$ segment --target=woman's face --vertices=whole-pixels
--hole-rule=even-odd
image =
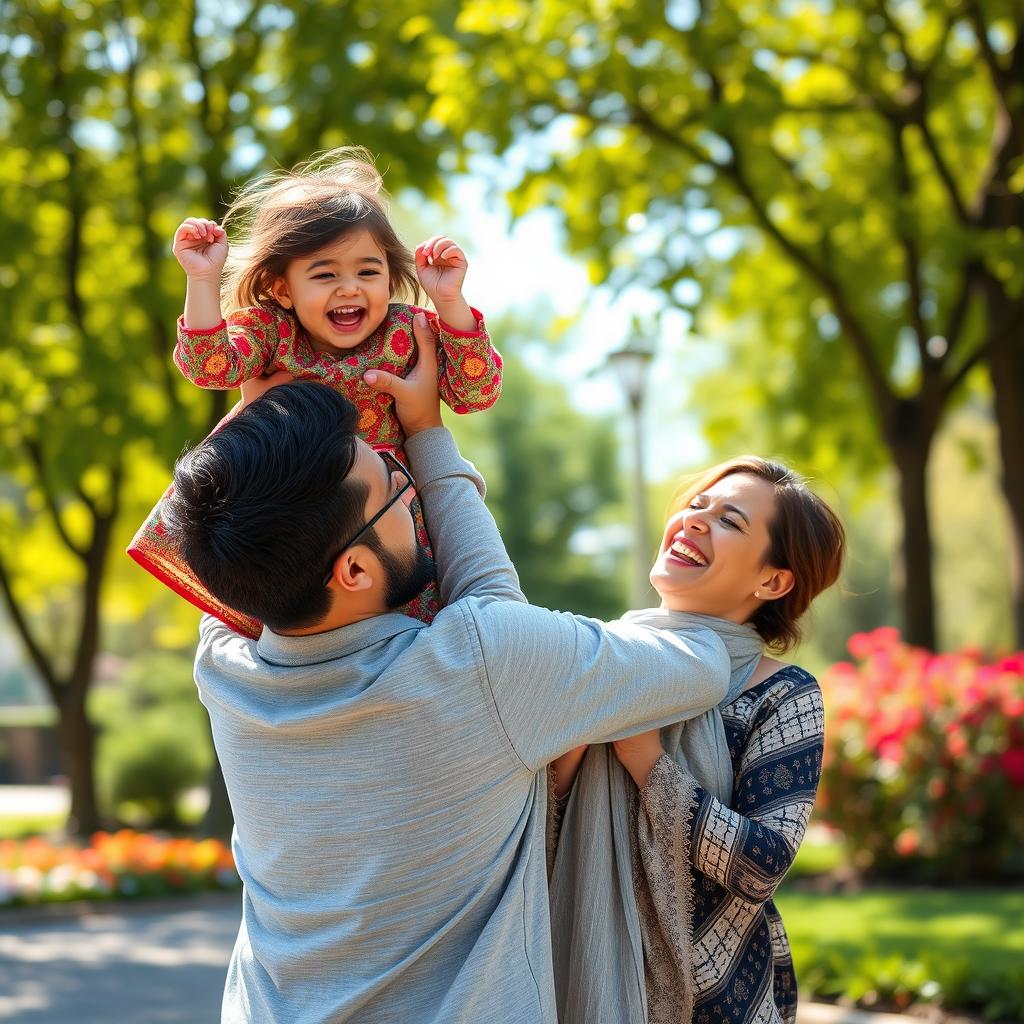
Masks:
[[[780,598],[792,588],[793,573],[766,564],[770,544],[769,525],[775,510],[774,486],[767,480],[745,473],[734,473],[723,478],[692,499],[688,506],[668,520],[659,554],[649,577],[665,608],[715,616],[737,622],[747,622],[765,600]]]

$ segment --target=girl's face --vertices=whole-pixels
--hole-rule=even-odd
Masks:
[[[770,482],[744,472],[726,476],[692,499],[688,506],[668,520],[660,552],[649,577],[667,609],[711,615],[739,623],[748,622],[764,601],[783,597],[793,586],[793,573],[765,563],[770,546],[769,525],[775,510],[774,487]]]
[[[292,309],[317,351],[330,354],[354,348],[369,337],[381,324],[386,316],[391,293],[389,269],[386,255],[369,231],[363,229],[346,234],[311,255],[293,259],[272,290],[275,299],[287,309]]]

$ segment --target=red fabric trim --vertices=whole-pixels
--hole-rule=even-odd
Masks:
[[[188,328],[184,323],[183,313],[178,319],[177,325],[179,333],[191,337],[209,336],[218,333],[227,327],[226,320],[222,319],[219,325],[213,328],[207,329],[198,329]]]
[[[141,551],[133,547],[128,547],[126,552],[136,563],[158,580],[193,606],[206,613],[211,614],[234,631],[253,639],[258,639],[260,634],[247,631],[240,630],[237,623],[230,621],[224,617],[221,609],[204,601],[192,592],[183,587],[175,580],[166,574]]]
[[[458,338],[476,339],[481,338],[486,334],[483,315],[480,311],[473,307],[469,308],[477,322],[477,329],[474,331],[462,331],[454,328],[435,315],[440,328],[448,335]]]

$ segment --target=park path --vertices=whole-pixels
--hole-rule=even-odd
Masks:
[[[15,911],[0,915],[0,1022],[16,1021],[20,1024],[217,1024],[224,978],[239,921],[240,909],[238,895],[216,894],[176,904],[172,902],[104,906],[84,914],[63,913],[53,916]],[[912,1018],[873,1014],[807,1002],[801,1003],[797,1024],[907,1024]]]
[[[105,907],[102,912],[49,918],[0,915],[0,1021],[16,1021],[20,1024],[205,1024],[218,1021],[225,973],[240,919],[239,896],[233,893],[229,898],[220,895],[181,904],[148,904],[145,908],[130,906],[121,912]]]

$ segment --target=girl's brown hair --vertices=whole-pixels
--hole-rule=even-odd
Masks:
[[[676,512],[688,506],[693,498],[727,476],[742,473],[763,479],[774,486],[775,511],[768,526],[769,543],[764,562],[776,568],[790,570],[795,578],[792,591],[777,600],[765,601],[750,621],[769,649],[781,654],[798,643],[802,634],[799,621],[816,596],[836,582],[841,570],[845,549],[845,530],[839,518],[823,500],[811,491],[802,477],[779,462],[754,456],[741,456],[715,466],[682,490],[673,505]]]
[[[225,215],[224,225],[233,241],[225,268],[222,300],[229,310],[274,302],[271,289],[293,259],[308,256],[353,230],[367,229],[387,256],[392,298],[406,295],[415,302],[419,289],[412,253],[404,246],[388,220],[387,195],[369,152],[361,147],[344,147],[321,154],[288,171],[278,170],[243,186]]]

